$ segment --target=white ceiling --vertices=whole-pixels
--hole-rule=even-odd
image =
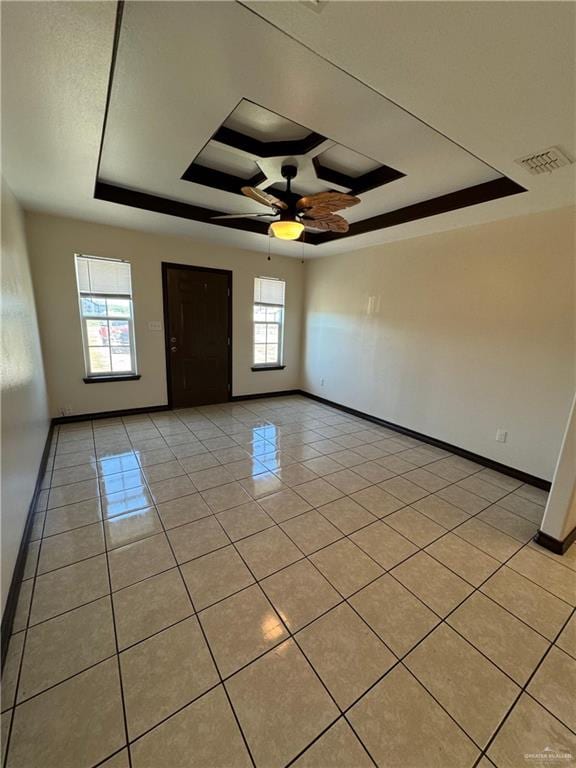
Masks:
[[[229,213],[263,212],[267,209],[247,198],[180,179],[182,173],[239,102],[245,97],[307,128],[405,173],[405,177],[361,195],[361,203],[345,213],[348,221],[358,220],[500,177],[498,172],[357,80],[323,60],[236,3],[127,3],[124,12],[100,171],[102,181]]]
[[[575,158],[575,4],[560,2],[325,2],[319,14],[302,2],[158,2],[127,2],[100,176],[104,179],[223,210],[252,211],[258,208],[251,201],[178,179],[239,98],[246,97],[373,158],[408,173],[407,178],[391,183],[382,198],[371,191],[349,216],[350,220],[397,208],[413,199],[414,190],[426,197],[498,176],[484,162],[528,188],[526,193],[340,241],[304,248],[307,256],[327,255],[370,245],[572,204],[575,200],[574,165],[545,176],[531,177],[513,159],[555,144]],[[268,249],[268,238],[95,200],[93,194],[114,32],[115,4],[111,2],[6,2],[2,2],[3,174],[25,207],[112,224],[197,237],[245,248]],[[273,242],[272,250],[301,257],[302,245]],[[475,159],[403,111],[407,110],[483,161]]]

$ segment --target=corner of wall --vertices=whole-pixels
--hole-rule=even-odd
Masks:
[[[1,439],[3,461],[1,469],[2,571],[2,611],[4,612],[9,589],[35,491],[41,462],[50,425],[49,408],[33,286],[30,269],[22,209],[6,182],[2,178],[2,278],[1,287],[2,309],[2,349],[3,371],[1,390],[2,408]]]

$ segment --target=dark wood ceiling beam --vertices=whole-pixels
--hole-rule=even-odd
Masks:
[[[313,162],[318,179],[333,184],[346,188],[352,195],[358,195],[384,185],[401,178],[405,177],[405,174],[389,166],[382,165],[375,169],[356,177],[354,177],[327,167],[323,166],[319,157],[314,157]]]
[[[205,186],[240,195],[242,186],[257,186],[265,181],[267,177],[261,170],[249,178],[243,178],[207,167],[193,162],[184,173],[181,178],[183,180],[196,183]]]
[[[475,205],[492,200],[525,192],[526,189],[507,177],[501,177],[494,180],[458,190],[453,192],[359,221],[351,223],[349,231],[344,235],[340,235],[329,233],[321,235],[321,243],[327,242],[344,237],[349,237],[379,230]]]
[[[269,222],[264,222],[251,219],[215,220],[214,217],[227,212],[207,208],[165,198],[99,181],[96,185],[94,198],[140,209],[200,222],[242,231],[247,231],[268,236]],[[305,242],[316,245],[319,241],[319,234],[305,232]]]
[[[326,141],[325,136],[312,132],[302,139],[264,142],[221,125],[213,136],[212,140],[255,157],[264,158],[306,154]]]

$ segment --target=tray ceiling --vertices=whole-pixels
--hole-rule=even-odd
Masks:
[[[261,38],[260,21],[236,3],[183,3],[155,4],[127,2],[118,20],[116,53],[95,197],[113,202],[199,221],[206,225],[250,231],[267,236],[268,220],[216,220],[220,214],[262,212],[264,208],[242,196],[241,187],[246,184],[283,193],[282,164],[290,160],[299,167],[292,189],[301,196],[333,189],[358,195],[362,202],[346,214],[351,226],[347,234],[307,232],[304,237],[309,244],[320,245],[525,191],[523,187],[405,110],[313,54],[294,47],[286,37],[276,47]],[[179,44],[185,33],[186,45]]]
[[[573,159],[576,152],[574,77],[576,6],[560,2],[506,3],[449,2],[365,3],[325,2],[319,14],[301,2],[126,2],[118,36],[112,88],[108,87],[116,24],[116,4],[109,2],[3,2],[2,13],[3,174],[19,200],[28,209],[150,231],[182,235],[267,252],[270,240],[257,231],[243,231],[188,217],[190,205],[211,212],[257,212],[259,205],[237,194],[183,178],[191,163],[247,178],[261,168],[256,158],[230,154],[226,159],[209,141],[222,126],[261,141],[301,139],[313,131],[334,144],[322,153],[326,165],[336,173],[371,172],[373,164],[394,169],[405,175],[361,194],[362,203],[346,212],[351,224],[350,235],[315,245],[273,242],[273,251],[299,257],[328,255],[374,244],[575,204],[574,165],[533,178],[513,160],[554,144]],[[454,201],[458,191],[512,183],[528,190],[482,203],[473,191]],[[98,197],[98,188],[130,192],[138,206]],[[318,183],[303,173],[298,183]],[[376,216],[378,229],[366,228]],[[107,104],[110,108],[101,147]],[[339,188],[333,175],[329,188]]]

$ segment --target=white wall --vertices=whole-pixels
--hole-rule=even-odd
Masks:
[[[59,415],[64,406],[75,414],[161,405],[167,402],[163,332],[148,330],[148,321],[163,320],[161,265],[162,261],[233,270],[233,394],[238,395],[291,389],[300,387],[300,350],[304,267],[300,260],[272,255],[270,262],[265,254],[204,243],[187,238],[153,234],[37,213],[26,213],[26,224],[42,339],[45,355],[51,414]],[[127,259],[131,262],[135,313],[135,333],[140,381],[104,383],[86,385],[74,264],[74,253]],[[286,279],[284,371],[252,372],[252,310],[254,277],[264,275]]]
[[[1,316],[2,369],[1,386],[1,530],[2,536],[1,595],[3,612],[25,524],[29,506],[32,499],[49,426],[47,399],[44,372],[22,214],[18,203],[3,180],[1,213],[2,239]]]
[[[548,499],[542,523],[541,530],[556,539],[562,541],[576,528],[576,396],[575,396],[564,435],[560,452],[554,474],[552,487]]]
[[[573,209],[562,209],[375,247],[335,257],[315,259],[306,263],[303,389],[326,398],[448,442],[544,478],[551,480],[573,394],[575,370],[574,315],[575,218]],[[508,443],[494,442],[497,427],[508,431]]]
[[[161,261],[169,261],[234,270],[234,395],[299,388],[303,389],[551,480],[574,389],[574,210],[562,209],[307,261],[273,256],[269,263],[264,254],[210,245],[182,237],[158,235],[35,213],[25,215],[53,416],[64,406],[78,413],[158,405],[167,402],[163,334],[148,330],[148,320],[162,320]],[[140,381],[85,385],[73,260],[74,252],[128,259],[132,262]],[[287,279],[286,370],[256,374],[250,371],[252,286],[254,276],[265,274]],[[508,443],[495,442],[496,428],[508,430]],[[300,378],[300,332],[303,336],[302,374]],[[305,327],[300,321],[305,306]]]

